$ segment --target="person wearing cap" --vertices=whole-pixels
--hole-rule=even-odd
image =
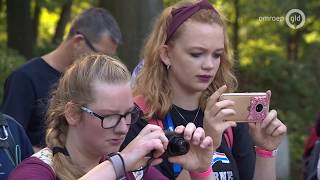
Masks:
[[[236,90],[237,81],[232,71],[233,64],[232,53],[229,47],[227,31],[223,16],[206,0],[199,1],[181,1],[165,9],[157,19],[143,49],[143,66],[134,83],[134,90],[135,102],[145,109],[145,114],[147,121],[139,121],[131,127],[123,146],[130,142],[147,123],[162,125],[166,129],[193,122],[198,127],[203,127],[206,133],[212,137],[215,151],[212,156],[212,168],[216,179],[276,179],[276,150],[287,130],[285,125],[277,118],[277,112],[272,109],[262,123],[237,124],[233,121],[225,121],[224,118],[235,113],[230,107],[234,102],[227,100],[220,100],[220,95],[225,92],[232,92]],[[187,179],[188,175],[179,164],[173,164],[165,161],[157,167],[170,179]],[[207,174],[203,172],[201,176],[203,177]]]

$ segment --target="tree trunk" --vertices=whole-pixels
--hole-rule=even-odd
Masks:
[[[7,9],[7,44],[9,48],[11,48],[15,49],[21,54],[28,59],[32,57],[33,48],[32,45],[32,23],[30,11],[30,0],[8,0],[6,1]]]
[[[34,47],[37,43],[38,35],[38,30],[40,18],[41,12],[41,6],[38,0],[37,0],[35,5],[34,14],[33,12],[32,26],[33,36],[33,40],[32,41]]]
[[[120,46],[118,52],[119,57],[124,61],[131,71],[137,64],[141,60],[140,53],[144,40],[149,32],[150,32],[153,19],[161,12],[163,8],[163,4],[162,0],[129,0],[131,1],[123,0],[110,0],[106,1],[104,0],[100,0],[98,4],[101,7],[103,7],[110,11],[115,18],[118,22],[123,36],[123,42]]]
[[[288,38],[287,43],[288,41],[287,46],[287,56],[288,60],[294,61],[298,60],[299,56],[299,47],[300,41],[302,38],[302,32],[300,31],[298,31],[293,34],[294,35],[289,35]]]
[[[0,0],[0,11],[1,13],[4,7],[4,0]]]
[[[240,63],[238,46],[239,44],[239,21],[240,15],[239,0],[234,0],[233,2],[235,13],[235,19],[233,25],[233,42],[232,40],[233,46],[234,55],[235,63],[236,68],[239,64]]]
[[[52,40],[52,43],[57,44],[61,42],[63,38],[66,25],[70,19],[71,14],[71,10],[73,2],[73,0],[67,0],[63,6],[61,10],[60,17],[59,21],[58,22],[56,27],[54,36]]]

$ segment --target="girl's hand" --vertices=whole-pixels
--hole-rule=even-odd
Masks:
[[[261,122],[263,123],[249,123],[250,131],[253,140],[256,146],[263,149],[269,150],[269,151],[277,149],[280,144],[283,137],[286,133],[287,132],[287,128],[277,117],[277,111],[275,110],[271,110],[268,114],[266,118]]]
[[[229,108],[230,106],[234,105],[234,102],[230,100],[225,100],[219,101],[221,95],[226,91],[227,87],[225,85],[221,87],[216,91],[216,92],[211,95],[207,102],[206,108],[204,112],[204,117],[203,126],[206,133],[208,135],[213,139],[213,148],[216,149],[220,146],[222,138],[222,136],[225,130],[230,127],[234,127],[236,126],[236,122],[232,121],[225,121],[225,117],[236,113],[234,110]]]
[[[148,124],[138,135],[133,141],[129,143],[127,147],[120,152],[124,160],[126,168],[127,171],[131,171],[139,169],[142,167],[146,166],[148,160],[153,156],[154,159],[152,163],[153,165],[158,164],[162,162],[162,158],[158,158],[164,153],[166,149],[168,144],[168,140],[163,131],[159,126]]]
[[[250,133],[256,146],[263,149],[269,150],[273,150],[277,149],[280,144],[283,137],[286,133],[287,132],[287,128],[277,117],[277,111],[275,110],[271,110],[268,114],[266,118],[261,122],[263,123],[249,123],[250,131]]]
[[[189,123],[186,127],[182,126],[180,126],[176,127],[175,132],[179,134],[183,134],[185,140],[187,140],[190,144],[190,149],[188,153],[184,155],[171,157],[169,159],[170,162],[174,163],[178,163],[182,165],[184,169],[191,171],[200,172],[206,171],[211,165],[211,161],[213,152],[214,151],[213,147],[213,143],[211,137],[205,135],[204,129],[199,127],[197,128],[193,123]]]

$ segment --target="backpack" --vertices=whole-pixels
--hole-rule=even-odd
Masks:
[[[315,144],[312,150],[311,151],[310,155],[306,157],[304,157],[303,162],[304,167],[303,172],[303,179],[306,180],[318,180],[317,175],[317,168],[319,160],[320,148],[320,140],[318,139]]]
[[[136,96],[135,98],[134,96],[134,101],[139,107],[142,111],[144,114],[148,113],[150,109],[149,108],[146,104],[144,99],[143,96]],[[232,149],[233,143],[233,132],[231,127],[224,132],[224,136],[226,141],[229,148]],[[163,123],[161,119],[153,118],[151,119],[149,119],[148,122],[150,124],[157,125],[161,127],[163,130]]]
[[[4,114],[0,113],[0,148],[3,149],[11,163],[15,168],[21,161],[21,153],[20,146],[16,144],[9,127],[6,118],[7,118]]]

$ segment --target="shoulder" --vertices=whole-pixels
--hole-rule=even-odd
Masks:
[[[10,131],[16,142],[18,141],[19,142],[23,141],[28,140],[28,138],[22,125],[12,117],[6,114],[2,114],[2,115],[10,130]]]
[[[42,58],[35,58],[30,60],[13,71],[8,78],[9,80],[12,79],[15,81],[21,79],[30,79],[30,76],[40,69],[39,67],[40,67],[45,63]]]
[[[12,136],[13,137],[15,142],[20,145],[24,143],[25,141],[29,141],[27,136],[25,132],[25,130],[21,124],[12,117],[6,114],[2,114],[2,116],[7,124]]]
[[[42,58],[39,57],[35,58],[34,58],[28,61],[15,70],[13,73],[24,73],[28,74],[28,73],[33,71],[33,69],[35,69],[39,66],[41,66],[46,63],[45,62]]]
[[[22,125],[18,122],[12,117],[6,114],[2,114],[3,117],[7,123],[10,128],[10,130],[14,129],[19,131],[23,130],[23,129]]]
[[[38,158],[33,156],[31,156],[23,161],[18,165],[16,169],[15,168],[9,176],[9,180],[18,180],[22,179],[27,180],[36,179],[36,180],[40,179],[51,180],[55,180],[55,177],[53,169],[47,164]]]
[[[52,156],[53,158],[52,150],[49,148],[45,148],[43,149],[42,149],[38,152],[32,155],[32,157],[38,158],[40,160],[46,164],[50,167],[52,168],[53,167]]]

